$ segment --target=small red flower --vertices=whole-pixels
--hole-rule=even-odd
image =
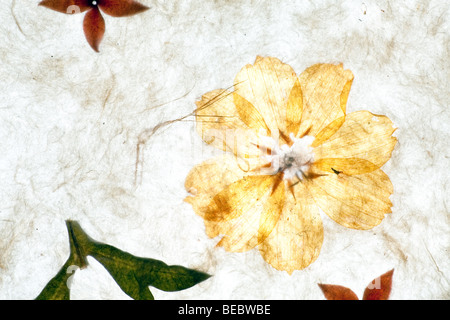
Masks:
[[[392,277],[394,270],[394,268],[379,277],[373,280],[366,288],[363,295],[363,300],[387,300],[389,296],[391,291],[392,281]],[[319,286],[324,294],[327,300],[358,300],[357,295],[353,291],[348,288],[339,285],[319,284]]]
[[[105,22],[100,12],[100,9],[107,14],[114,17],[121,17],[130,16],[144,11],[148,9],[148,7],[133,0],[43,0],[38,4],[56,11],[68,14],[82,13],[87,11],[83,23],[83,27],[86,38],[91,47],[98,52],[98,48],[105,32]]]

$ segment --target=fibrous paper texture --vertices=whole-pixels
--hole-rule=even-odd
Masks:
[[[134,255],[154,258],[171,265],[181,265],[214,275],[209,279],[185,291],[169,293],[152,289],[155,299],[324,299],[319,283],[342,285],[359,294],[375,276],[395,268],[390,299],[449,299],[449,231],[448,174],[450,115],[447,105],[449,100],[449,3],[420,0],[404,3],[381,1],[256,1],[139,1],[150,9],[137,15],[121,18],[104,16],[106,28],[98,53],[88,45],[82,28],[84,15],[65,15],[37,5],[39,1],[11,0],[1,4],[0,83],[2,99],[0,103],[0,181],[0,299],[33,299],[66,261],[69,251],[64,221],[76,219],[95,240],[110,244]],[[339,225],[321,213],[325,234],[319,257],[307,268],[289,273],[272,268],[256,250],[236,254],[215,246],[218,241],[207,236],[203,221],[186,201],[185,178],[194,166],[224,153],[203,142],[196,131],[195,120],[191,115],[202,95],[216,89],[230,87],[242,66],[254,63],[257,56],[278,58],[292,67],[297,74],[317,63],[343,64],[354,76],[346,107],[347,113],[365,110],[388,117],[397,129],[394,134],[398,141],[389,160],[382,168],[393,184],[392,213],[371,230],[354,230]],[[72,280],[71,299],[128,299],[100,264],[90,260],[88,268],[77,271]]]

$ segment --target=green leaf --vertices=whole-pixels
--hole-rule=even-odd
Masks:
[[[91,250],[90,255],[100,262],[109,272],[124,292],[134,299],[153,299],[148,286],[152,286],[164,291],[177,291],[189,288],[205,280],[211,276],[209,274],[179,266],[169,266],[161,261],[147,258],[137,257],[116,248],[112,246],[99,243],[93,243]]]
[[[84,232],[76,221],[67,221],[66,224],[69,233],[70,249],[70,255],[68,260],[54,278],[53,277],[36,299],[39,300],[68,300],[70,297],[70,278],[75,270],[79,268],[85,268],[88,264],[86,259],[88,255],[99,261],[107,270],[122,290],[133,299],[140,300],[153,300],[154,298],[148,286],[152,286],[164,291],[177,291],[189,288],[211,277],[206,273],[176,265],[170,266],[161,261],[149,258],[137,257],[121,250],[110,245],[98,242],[92,239]]]
[[[70,252],[70,256],[64,265],[60,270],[55,277],[52,278],[36,298],[36,300],[70,300],[70,288],[71,278],[76,270],[80,268],[85,268],[87,265],[86,257],[82,251],[83,245],[78,241],[87,241],[81,236],[79,240],[76,236],[79,233],[78,230],[79,225],[67,220],[66,225],[69,234]]]
[[[69,278],[73,275],[69,272],[67,272],[70,265],[72,266],[70,257],[65,264],[57,274],[54,278],[51,279],[41,292],[36,298],[36,300],[70,300],[70,290],[68,284]]]

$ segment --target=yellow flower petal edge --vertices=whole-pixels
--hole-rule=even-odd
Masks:
[[[302,118],[299,130],[299,134],[303,134],[307,131],[309,135],[316,136],[323,129],[335,120],[334,130],[338,129],[344,122],[346,113],[346,104],[354,76],[350,70],[344,70],[342,63],[338,65],[330,64],[317,64],[308,68],[300,75],[299,79],[303,94],[303,111]],[[328,136],[332,134],[332,132],[328,132]]]
[[[261,176],[261,185],[254,184],[250,187],[251,191],[245,191],[245,196],[242,200],[245,204],[229,210],[230,214],[237,216],[233,219],[215,220],[205,220],[206,233],[211,237],[221,236],[223,238],[216,244],[228,251],[239,252],[250,250],[266,239],[278,222],[284,204],[285,188],[284,184],[275,182],[282,181],[276,176]],[[257,193],[260,197],[247,198],[249,194],[254,194]],[[247,182],[242,180],[236,184],[241,186]]]
[[[382,170],[378,169],[369,173],[358,175],[349,176],[344,174],[331,174],[319,177],[309,180],[306,184],[307,188],[312,195],[317,205],[331,218],[338,223],[348,228],[365,230],[370,229],[380,224],[386,214],[391,212],[391,208],[392,204],[389,198],[393,191],[393,187],[389,178]]]
[[[248,174],[241,170],[235,158],[231,156],[226,155],[224,156],[208,160],[194,167],[189,173],[185,180],[185,188],[190,195],[184,199],[193,206],[195,212],[202,217],[204,217],[210,203],[216,194],[217,194],[227,186],[241,179]]]
[[[245,99],[237,94],[226,90],[221,89],[214,90],[203,95],[201,100],[196,102],[197,107],[196,112],[196,128],[203,141],[221,150],[233,153],[237,157],[246,162],[241,165],[249,170],[260,163],[261,150],[257,148],[258,143],[261,139],[261,135],[265,136],[270,135],[269,130],[258,110]]]
[[[357,158],[369,161],[379,168],[387,162],[390,158],[397,141],[392,135],[396,129],[394,128],[391,120],[387,117],[373,114],[367,111],[357,111],[347,115],[345,121],[334,134],[320,144],[313,143],[315,155],[316,159],[325,158]]]
[[[366,230],[377,226],[391,210],[392,204],[389,198],[393,191],[393,186],[388,176],[380,169],[390,158],[397,141],[392,135],[395,130],[392,121],[385,116],[359,111],[347,114],[346,106],[353,80],[352,72],[343,68],[342,64],[317,64],[308,68],[298,77],[291,67],[275,58],[257,57],[254,64],[244,66],[235,78],[233,91],[221,89],[205,93],[197,104],[196,114],[197,130],[205,142],[222,150],[229,155],[206,161],[194,167],[186,178],[185,187],[190,194],[185,200],[204,221],[206,234],[210,237],[219,239],[217,245],[231,252],[243,252],[257,247],[265,261],[275,268],[289,273],[306,268],[319,257],[324,235],[319,208],[337,223],[352,229]],[[248,166],[243,169],[242,160]]]
[[[303,94],[299,80],[297,79],[295,82],[293,87],[290,92],[286,107],[286,119],[285,132],[283,132],[283,136],[288,136],[288,132],[294,134],[292,135],[297,136],[299,130],[302,117],[303,109]]]
[[[244,98],[256,108],[263,117],[274,138],[278,137],[280,132],[286,132],[286,107],[289,96],[294,85],[298,80],[296,73],[289,65],[282,63],[279,59],[270,57],[265,58],[257,57],[253,65],[247,65],[239,72],[234,81],[234,89],[237,94]]]
[[[323,230],[322,221],[318,209],[308,191],[302,184],[299,184],[295,191],[295,195],[290,192],[286,193],[286,201],[282,213],[276,226],[272,232],[259,247],[262,257],[276,269],[286,271],[291,275],[293,271],[304,269],[317,259],[319,255],[323,240]]]
[[[369,161],[363,159],[355,158],[323,158],[315,161],[312,165],[312,170],[324,171],[330,173],[350,175],[354,175],[366,173],[379,169],[379,167]]]
[[[204,219],[217,222],[230,220],[238,217],[245,212],[262,204],[260,200],[271,191],[271,187],[274,183],[275,176],[257,175],[251,175],[243,178],[227,186],[216,195],[209,204],[205,213]]]

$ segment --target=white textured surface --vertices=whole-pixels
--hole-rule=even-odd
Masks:
[[[129,18],[106,17],[106,33],[98,54],[89,47],[82,32],[82,15],[68,16],[37,6],[38,1],[0,0],[0,230],[0,299],[33,299],[68,258],[68,239],[64,221],[73,218],[94,238],[135,254],[203,270],[215,276],[186,291],[168,293],[151,289],[157,299],[323,299],[318,283],[332,283],[347,286],[360,296],[370,280],[395,267],[391,299],[450,299],[449,235],[450,75],[450,3],[443,1],[340,1],[234,1],[226,0],[140,1],[152,8],[146,12]],[[347,111],[365,110],[389,116],[398,128],[395,135],[399,140],[391,159],[383,168],[394,184],[393,211],[378,227],[368,231],[347,230],[324,216],[324,242],[319,259],[306,269],[289,274],[272,269],[256,251],[245,253],[229,253],[215,247],[216,242],[205,235],[202,221],[184,201],[184,178],[194,165],[211,157],[215,151],[203,145],[194,130],[191,118],[164,128],[142,145],[137,186],[134,182],[138,138],[159,123],[190,113],[195,107],[194,101],[209,90],[230,87],[237,72],[247,63],[252,63],[257,55],[276,57],[289,64],[299,73],[316,62],[341,62],[355,74]],[[73,299],[127,299],[102,267],[92,259],[89,268],[75,273],[72,291]]]

